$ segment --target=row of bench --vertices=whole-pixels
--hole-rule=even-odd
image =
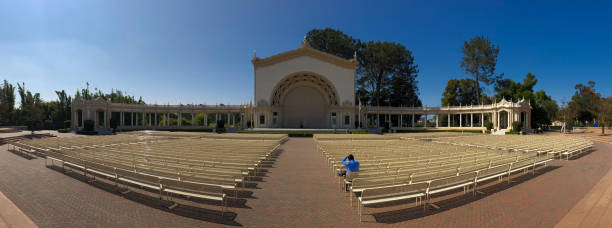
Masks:
[[[112,136],[78,137],[56,140],[25,140],[11,144],[13,149],[22,150],[41,155],[51,162],[51,166],[58,162],[65,166],[82,170],[85,176],[103,176],[114,181],[116,187],[120,184],[133,185],[152,190],[158,191],[160,199],[164,194],[170,201],[173,194],[222,202],[225,208],[226,198],[224,190],[234,191],[234,197],[238,197],[239,183],[243,188],[247,176],[256,176],[261,165],[266,163],[277,150],[282,141],[265,139],[255,140],[244,140],[157,136],[147,137],[128,135],[122,137]]]
[[[317,148],[332,168],[333,175],[343,168],[339,160],[351,152],[360,163],[360,172],[349,175],[341,186],[351,193],[351,203],[353,194],[358,198],[358,212],[361,219],[364,206],[410,199],[415,199],[418,205],[422,197],[426,198],[425,208],[432,194],[443,193],[462,188],[466,191],[471,188],[475,191],[478,184],[497,178],[500,182],[505,176],[510,180],[512,174],[522,170],[534,169],[540,165],[545,165],[555,157],[553,151],[544,149],[540,150],[528,149],[518,146],[511,149],[496,147],[478,146],[473,144],[460,142],[477,136],[468,137],[464,136],[432,137],[424,136],[420,138],[401,137],[404,140],[355,140],[347,142],[346,140],[317,140]],[[571,142],[565,145],[573,145]]]
[[[435,142],[456,145],[469,146],[481,148],[487,148],[503,150],[513,150],[530,152],[531,151],[535,151],[543,153],[549,153],[562,158],[564,155],[566,159],[581,154],[592,149],[593,145],[592,141],[583,138],[573,137],[549,136],[541,136],[529,135],[525,136],[513,135],[506,135],[502,136],[492,135],[480,135],[480,136],[461,138],[440,138],[433,141]]]

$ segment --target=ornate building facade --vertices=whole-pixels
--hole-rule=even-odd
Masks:
[[[85,120],[94,120],[96,129],[109,129],[113,126],[117,129],[203,129],[215,127],[218,120],[222,120],[228,127],[243,128],[251,126],[257,128],[295,128],[318,129],[353,128],[374,128],[387,127],[391,129],[431,128],[450,129],[484,129],[484,123],[491,121],[495,130],[512,128],[512,122],[521,122],[528,130],[531,119],[531,107],[528,101],[523,100],[516,102],[504,100],[487,105],[436,107],[360,107],[355,104],[355,89],[356,69],[359,64],[355,56],[351,59],[345,59],[311,48],[307,42],[303,42],[297,49],[261,59],[255,55],[251,61],[254,69],[254,104],[216,106],[200,105],[170,105],[124,104],[112,103],[101,99],[93,100],[75,100],[72,104],[73,115],[72,124],[74,129],[82,128]]]

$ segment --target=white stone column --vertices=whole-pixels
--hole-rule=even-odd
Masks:
[[[415,128],[415,115],[416,114],[412,113],[412,118],[411,122],[412,128]]]
[[[459,114],[459,123],[460,121],[459,126],[460,127],[462,127],[462,114]]]
[[[448,127],[451,127],[451,114],[450,113],[447,115],[448,119]]]
[[[103,115],[104,119],[104,123],[103,121],[104,125],[104,128],[107,128],[108,121],[107,120],[107,113],[108,112],[104,111],[104,117]]]
[[[439,126],[439,114],[437,114],[435,115],[436,121],[436,128],[440,127]]]
[[[471,123],[470,127],[474,127],[473,122],[474,124],[473,119],[473,113],[470,113]]]
[[[500,114],[501,113],[497,112],[495,113],[497,118],[496,117],[497,121],[497,128],[500,129],[501,129],[500,124]]]
[[[400,128],[403,127],[403,114],[400,114],[399,123],[400,127],[399,125]]]
[[[427,128],[427,121],[428,115],[426,112],[424,116],[424,122],[423,120],[424,124],[424,128]]]
[[[158,125],[157,116],[157,112],[153,113],[154,117],[153,116],[154,120],[154,124],[153,122],[151,126],[157,126]]]
[[[191,113],[191,116],[192,126],[196,126],[195,123],[195,117],[194,113]]]
[[[481,120],[480,127],[484,127],[484,113],[481,113]]]
[[[511,112],[507,112],[507,118],[506,118],[508,123],[507,128],[511,128],[512,127],[511,124],[512,123],[511,120]]]
[[[207,118],[207,113],[203,113],[204,116],[203,121],[204,127],[208,127]]]
[[[124,112],[120,112],[120,126],[123,127],[124,125]]]
[[[166,113],[166,126],[170,126],[170,113]]]

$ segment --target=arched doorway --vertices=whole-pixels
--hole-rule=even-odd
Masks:
[[[509,127],[509,112],[507,111],[501,111],[498,113],[499,117],[499,129],[508,129]]]
[[[271,99],[273,107],[278,111],[279,123],[276,127],[293,128],[330,128],[329,111],[332,106],[338,105],[338,96],[335,87],[323,76],[310,72],[303,72],[290,75],[286,77],[278,83],[273,91]]]
[[[308,86],[301,86],[289,91],[283,100],[281,114],[284,118],[282,120],[282,126],[290,128],[327,128],[327,104],[322,94],[317,90]]]

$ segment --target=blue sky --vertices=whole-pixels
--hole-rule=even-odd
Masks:
[[[585,2],[479,1],[205,1],[114,1],[110,0],[98,1],[34,1],[30,0],[10,1],[0,0],[0,79],[7,79],[12,83],[25,82],[27,88],[40,93],[45,100],[56,100],[54,90],[65,89],[71,94],[88,82],[94,87],[107,91],[114,87],[142,97],[147,103],[194,104],[239,103],[253,99],[253,71],[250,61],[254,50],[262,57],[297,48],[307,31],[314,28],[332,27],[362,40],[382,40],[402,43],[412,51],[420,70],[418,77],[421,100],[427,105],[435,106],[440,104],[441,95],[448,79],[466,77],[459,66],[463,42],[477,35],[485,35],[501,47],[497,72],[519,81],[530,71],[539,79],[536,89],[544,89],[556,100],[569,100],[574,92],[573,85],[591,80],[597,82],[596,89],[606,96],[612,96],[612,2]]]

